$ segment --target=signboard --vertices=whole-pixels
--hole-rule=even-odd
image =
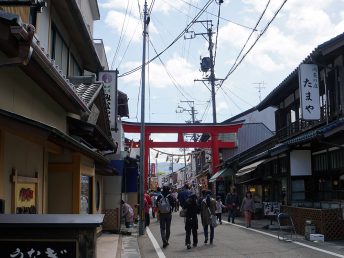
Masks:
[[[156,175],[155,167],[156,169],[155,163],[151,163],[151,177],[155,177],[156,176],[155,173]]]
[[[301,64],[298,71],[299,73],[299,87],[300,97],[301,115],[301,119],[306,120],[320,120],[320,107],[319,90],[318,69],[317,65],[311,64]]]
[[[77,241],[73,240],[68,241],[64,240],[0,240],[0,251],[1,257],[17,257],[21,258],[40,257],[46,257],[69,258],[73,258],[78,257]]]
[[[99,77],[102,82],[103,80],[104,86],[104,90],[107,103],[107,110],[109,117],[110,123],[110,127],[115,129],[117,116],[116,112],[117,98],[116,94],[117,90],[116,80],[117,72],[115,71],[101,71],[103,72],[99,72]]]
[[[264,215],[267,216],[276,216],[280,213],[280,209],[281,203],[277,202],[263,202],[264,210]]]

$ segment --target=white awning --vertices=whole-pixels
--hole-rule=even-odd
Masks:
[[[256,169],[259,165],[266,161],[266,159],[264,159],[259,161],[258,161],[242,168],[236,173],[236,176],[241,176],[251,172]]]
[[[213,182],[216,181],[217,178],[221,176],[228,176],[233,174],[233,172],[231,168],[225,168],[215,173],[209,180],[209,182]]]

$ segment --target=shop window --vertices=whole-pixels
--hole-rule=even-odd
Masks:
[[[292,180],[292,200],[295,201],[301,200],[305,200],[305,187],[304,180],[302,179],[300,180]]]
[[[81,186],[80,205],[80,214],[91,214],[92,212],[92,178],[93,177],[81,175]]]

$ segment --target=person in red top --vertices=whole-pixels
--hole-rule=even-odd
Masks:
[[[151,207],[152,207],[152,200],[149,194],[147,193],[145,193],[144,196],[144,205],[145,221],[145,226],[149,226],[150,224],[150,216],[149,212]]]

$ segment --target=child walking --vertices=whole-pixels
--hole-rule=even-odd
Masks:
[[[221,200],[221,198],[222,197],[218,196],[216,198],[216,209],[215,211],[217,218],[218,219],[220,224],[222,224],[222,208],[226,207],[225,206],[225,204],[224,206]]]

